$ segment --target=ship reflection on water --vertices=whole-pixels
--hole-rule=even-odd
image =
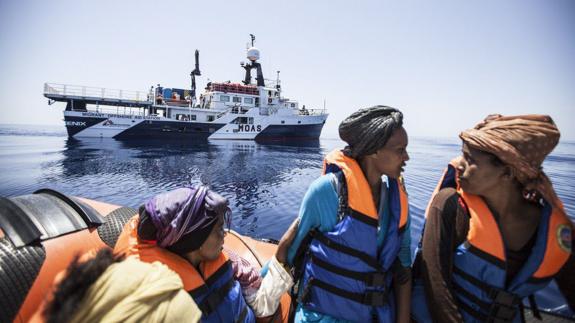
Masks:
[[[182,186],[201,182],[209,185],[229,199],[233,214],[232,227],[241,232],[255,236],[278,238],[278,228],[284,228],[297,214],[302,197],[311,181],[320,174],[324,152],[319,141],[287,142],[219,141],[117,141],[113,139],[103,138],[86,140],[67,139],[62,154],[64,158],[60,162],[63,172],[54,174],[46,181],[59,185],[73,185],[63,190],[74,194],[103,200],[108,202],[136,207],[155,194]]]

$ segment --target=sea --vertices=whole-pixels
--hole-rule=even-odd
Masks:
[[[247,141],[220,141],[198,142],[172,141],[118,141],[106,138],[76,140],[68,138],[63,126],[0,125],[0,196],[6,197],[29,194],[41,188],[50,188],[67,194],[135,208],[156,194],[191,184],[205,183],[228,199],[233,213],[231,227],[242,234],[257,238],[279,239],[292,221],[297,217],[301,201],[308,187],[321,173],[323,156],[332,150],[345,145],[340,139],[322,139],[306,143],[264,144]],[[434,138],[414,137],[409,139],[408,151],[410,155],[404,175],[408,193],[412,223],[412,250],[420,239],[425,209],[432,192],[449,160],[459,155],[461,148],[460,140],[455,136],[451,138]],[[562,140],[545,161],[543,166],[565,206],[568,215],[575,221],[575,142]],[[553,282],[550,287],[536,295],[539,308],[565,316],[574,317]]]

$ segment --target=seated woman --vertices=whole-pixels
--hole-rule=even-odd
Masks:
[[[451,322],[522,321],[522,300],[530,298],[532,308],[536,308],[532,294],[546,286],[555,277],[571,308],[575,303],[575,277],[573,273],[575,262],[571,254],[572,238],[572,223],[566,215],[561,202],[555,193],[551,182],[542,170],[542,162],[558,143],[560,134],[550,117],[541,115],[509,116],[492,115],[475,127],[461,133],[463,156],[452,161],[440,181],[426,212],[426,223],[421,245],[413,270],[420,273],[412,293],[412,318],[420,322],[438,321]]]
[[[145,262],[159,261],[178,273],[182,280],[185,288],[195,300],[203,314],[202,321],[219,322],[253,322],[256,317],[264,317],[274,314],[279,304],[281,296],[291,287],[291,276],[273,257],[270,263],[269,271],[263,280],[257,271],[249,263],[230,251],[223,250],[225,232],[223,223],[230,220],[231,211],[225,198],[203,186],[178,189],[155,196],[140,208],[139,215],[134,216],[126,225],[116,244],[115,251],[121,254],[131,255]]]
[[[354,112],[339,125],[340,136],[349,146],[329,153],[324,159],[324,174],[311,184],[302,202],[299,215],[280,242],[277,255],[278,260],[295,266],[295,279],[299,279],[298,292],[298,307],[295,317],[295,322],[342,322],[351,321],[364,322],[377,321],[382,322],[409,321],[409,308],[411,285],[410,229],[407,198],[401,175],[406,162],[409,158],[406,149],[408,142],[407,133],[402,126],[403,116],[399,110],[383,106],[376,106]]]
[[[201,311],[183,288],[183,284],[178,275],[164,265],[157,262],[150,264],[139,261],[133,258],[126,259],[113,255],[111,250],[106,248],[99,251],[95,256],[86,254],[81,260],[77,258],[73,261],[65,272],[56,277],[56,287],[47,304],[32,318],[31,322],[95,322],[198,322],[201,316]]]

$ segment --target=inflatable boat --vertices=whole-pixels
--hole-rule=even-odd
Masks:
[[[68,196],[50,189],[41,189],[32,194],[8,198],[0,197],[0,273],[0,322],[27,322],[33,315],[51,289],[53,280],[58,273],[65,269],[75,256],[96,248],[113,248],[124,225],[138,211],[130,208],[77,197]],[[231,230],[225,239],[225,247],[234,251],[258,268],[273,256],[278,246],[272,241],[262,241],[243,236]],[[274,316],[264,319],[270,322],[287,322],[291,300],[287,294],[282,297],[280,306]]]

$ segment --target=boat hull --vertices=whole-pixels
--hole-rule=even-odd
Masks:
[[[90,112],[64,111],[64,119],[69,137],[80,138],[113,138],[121,140],[155,138],[180,138],[194,140],[252,140],[267,141],[290,140],[316,140],[320,137],[327,115],[313,116],[262,116],[254,115],[252,124],[238,124],[233,122],[239,116],[235,115],[225,116],[215,121],[210,122],[188,121],[182,121],[156,116],[124,115]]]

